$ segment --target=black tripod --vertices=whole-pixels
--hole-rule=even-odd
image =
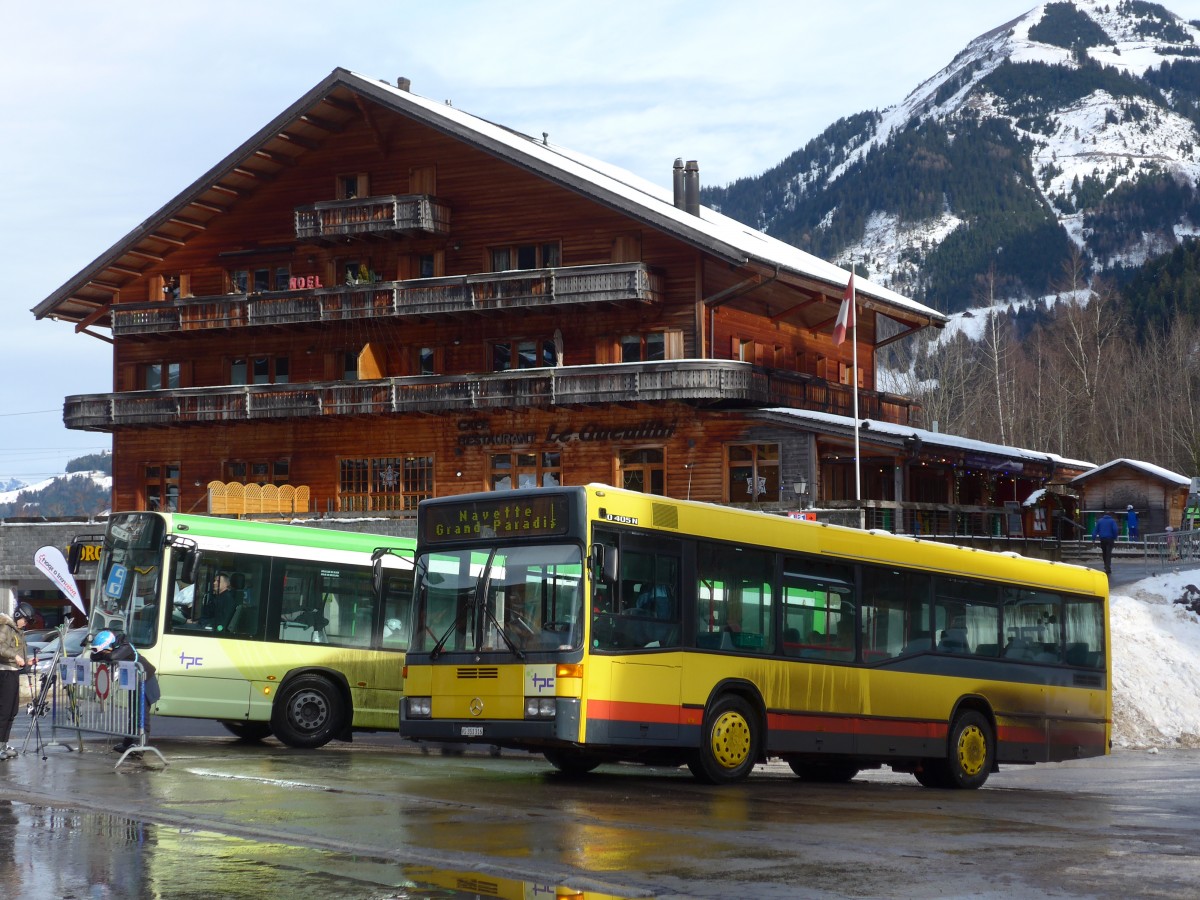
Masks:
[[[31,698],[28,708],[30,723],[21,750],[22,755],[26,754],[31,736],[36,736],[36,746],[41,755],[42,760],[47,760],[45,750],[49,743],[43,744],[40,727],[40,719],[49,713],[50,695],[58,675],[58,665],[63,656],[65,644],[66,626],[59,628],[59,638],[54,655],[46,672],[41,678],[41,684],[37,685],[36,655],[34,662],[30,664],[28,674]],[[75,710],[75,698],[73,690],[68,689],[66,693],[73,713]],[[80,750],[82,750],[82,737],[80,733]],[[63,744],[69,750],[73,749],[69,745]],[[73,720],[77,721],[77,717],[73,715]]]

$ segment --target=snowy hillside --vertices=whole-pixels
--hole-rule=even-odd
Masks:
[[[85,477],[102,490],[111,491],[112,477],[105,472],[79,472],[68,475],[60,475],[32,484],[24,485],[12,490],[0,492],[0,503],[8,503],[15,502],[20,494],[38,493],[65,479]]]
[[[1047,293],[1073,245],[1099,268],[1134,267],[1200,231],[1200,129],[1200,30],[1159,5],[1138,0],[1061,0],[1043,4],[979,37],[897,106],[844,119],[767,174],[705,191],[704,200],[720,210],[838,263],[866,265],[872,279],[952,312],[970,305],[972,284],[961,276],[997,268],[1007,298],[1031,297]]]

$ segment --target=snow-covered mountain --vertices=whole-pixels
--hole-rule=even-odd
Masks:
[[[30,485],[20,485],[12,490],[0,491],[0,517],[87,515],[98,515],[110,506],[112,479],[111,474],[105,471],[76,472],[53,477]]]
[[[1055,284],[1075,247],[1096,270],[1135,267],[1200,231],[1200,29],[1159,5],[1138,0],[1075,0],[1047,3],[980,36],[894,108],[844,118],[766,174],[705,191],[706,204],[824,257],[867,267],[872,278],[952,312],[980,301],[979,273],[995,273],[991,288],[1008,297],[1045,295]]]

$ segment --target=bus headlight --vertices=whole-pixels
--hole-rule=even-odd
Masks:
[[[431,698],[410,696],[405,698],[407,714],[408,718],[431,718]]]
[[[554,718],[555,714],[555,698],[525,697],[525,719],[545,719]]]

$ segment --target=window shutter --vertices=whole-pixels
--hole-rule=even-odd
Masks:
[[[665,332],[664,349],[666,359],[680,359],[684,358],[684,347],[683,332],[680,330],[669,330]]]

